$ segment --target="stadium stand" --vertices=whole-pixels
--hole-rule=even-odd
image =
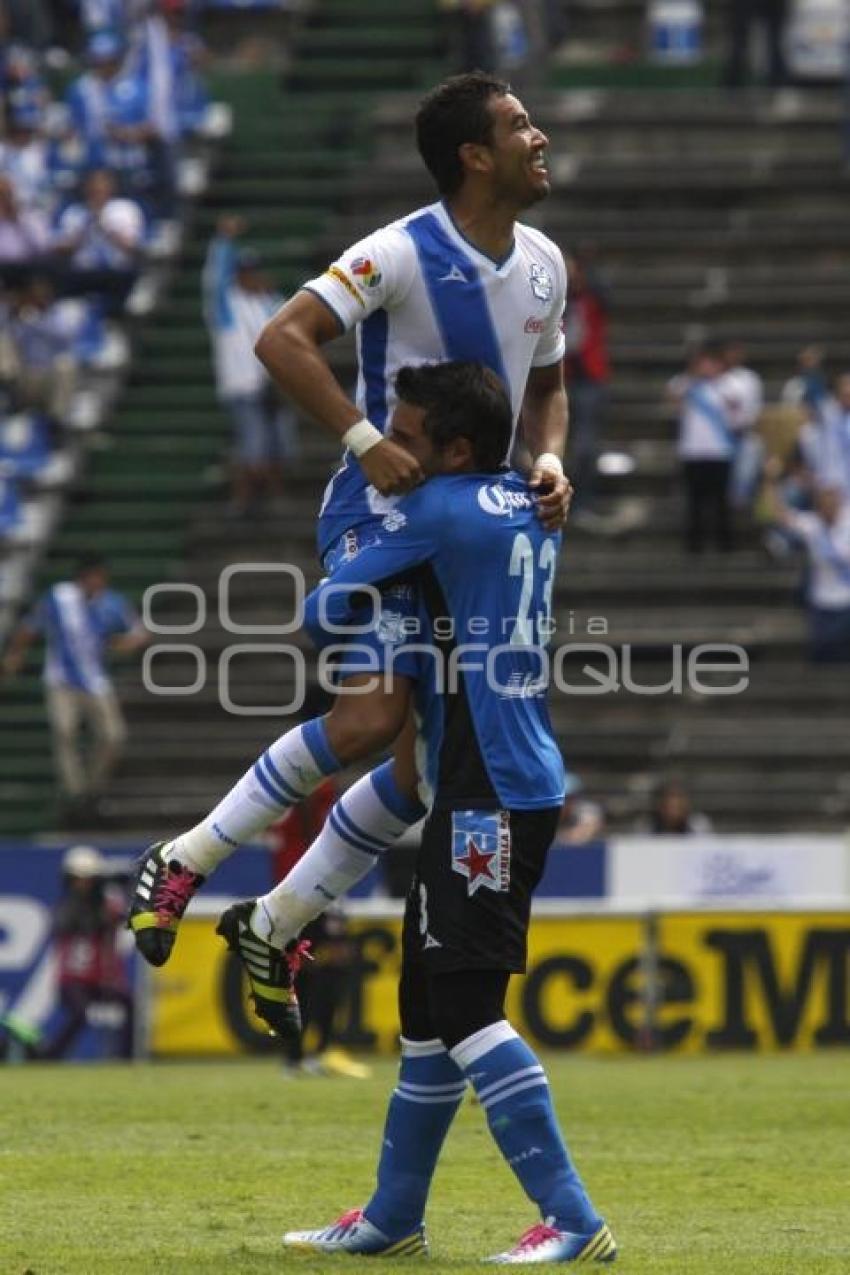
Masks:
[[[850,812],[850,745],[845,727],[850,691],[841,668],[809,670],[803,653],[804,620],[795,600],[797,568],[768,562],[752,528],[745,528],[734,553],[693,563],[678,548],[679,496],[673,448],[674,422],[662,391],[690,343],[741,337],[775,400],[804,342],[824,343],[834,368],[850,364],[850,346],[842,320],[850,291],[840,275],[850,256],[837,94],[677,91],[667,72],[573,65],[568,42],[550,72],[554,90],[531,104],[553,143],[555,188],[538,221],[565,249],[592,240],[615,298],[610,340],[615,375],[603,447],[634,462],[629,473],[601,476],[601,508],[631,511],[631,531],[614,541],[570,532],[557,594],[562,640],[632,646],[634,682],[653,686],[670,680],[671,647],[734,642],[746,648],[751,668],[747,694],[553,695],[553,717],[570,765],[605,806],[612,829],[627,827],[646,805],[659,772],[674,768],[716,829],[835,829]],[[274,643],[278,638],[235,638],[214,620],[219,572],[231,563],[292,561],[314,581],[313,520],[335,450],[317,429],[302,425],[303,449],[282,516],[232,525],[223,521],[226,421],[216,405],[200,305],[199,274],[206,242],[221,211],[239,211],[282,292],[290,291],[358,234],[432,198],[409,135],[418,92],[441,71],[438,15],[428,0],[411,0],[402,17],[391,0],[362,0],[355,23],[347,0],[322,0],[295,36],[283,93],[275,75],[211,77],[214,94],[231,101],[236,128],[216,154],[210,185],[194,213],[163,303],[139,331],[126,392],[51,547],[45,579],[62,576],[76,551],[96,541],[113,563],[115,586],[137,598],[149,583],[186,580],[203,588],[212,618],[202,633],[160,641],[197,643],[208,659],[207,685],[192,697],[151,696],[133,670],[117,677],[130,726],[130,748],[101,811],[109,832],[145,836],[191,824],[266,742],[280,717],[229,715],[220,705],[215,669],[222,649],[234,641]],[[30,832],[51,827],[48,740],[34,665],[29,676],[2,693],[0,832]],[[293,664],[271,649],[232,663],[230,691],[236,704],[285,704],[291,694]],[[261,624],[279,623],[282,607],[267,577],[257,574],[239,589],[239,614]],[[157,681],[179,685],[194,678],[194,660],[166,652],[155,660]],[[602,39],[593,4],[574,4],[571,38]],[[341,342],[332,358],[345,384],[354,377],[353,343]],[[156,605],[157,620],[188,623],[184,599]],[[639,4],[605,5],[606,15],[636,22]],[[599,657],[578,654],[569,680],[588,687],[580,666]],[[606,617],[608,638],[587,631],[593,616]],[[718,56],[691,83],[716,76]]]

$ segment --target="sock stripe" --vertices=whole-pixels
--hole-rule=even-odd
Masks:
[[[337,817],[338,803],[330,812],[328,821],[341,840],[351,847],[368,854],[374,859],[379,852],[372,846],[361,841],[346,830]]]
[[[402,822],[409,825],[422,817],[426,812],[426,807],[417,800],[411,800],[399,790],[393,775],[393,761],[388,761],[373,770],[370,777],[373,788],[381,801],[388,811]]]
[[[284,795],[295,805],[303,799],[304,794],[295,789],[280,773],[275,766],[268,750],[260,758],[260,765],[264,763],[270,780],[276,784]]]
[[[400,1038],[401,1048],[401,1053],[404,1058],[414,1058],[431,1057],[444,1054],[448,1060],[449,1055],[443,1042],[437,1038],[425,1041],[410,1040],[402,1036]]]
[[[351,817],[345,808],[344,798],[334,806],[335,813],[345,828],[349,830],[351,835],[358,837],[364,844],[372,844],[377,852],[382,853],[386,848],[386,842],[363,830]]]
[[[503,1019],[484,1027],[456,1045],[449,1052],[452,1058],[462,1069],[466,1069],[500,1045],[510,1041],[519,1040],[517,1034],[507,1021]]]
[[[429,1085],[418,1084],[402,1080],[397,1087],[416,1093],[433,1093],[464,1092],[466,1084],[465,1080],[460,1080],[449,1083]]]
[[[545,1075],[542,1065],[536,1064],[513,1072],[492,1083],[477,1090],[477,1096],[482,1101],[490,1097],[498,1090],[514,1083],[531,1075]]]
[[[452,1097],[442,1096],[433,1097],[410,1094],[397,1089],[395,1093],[400,1100],[419,1105],[435,1105],[452,1106],[460,1103],[463,1098],[463,1091]]]
[[[535,1087],[539,1087],[548,1088],[547,1082],[545,1077],[536,1077],[520,1083],[506,1090],[501,1091],[492,1098],[486,1101],[481,1103],[483,1110],[488,1110],[493,1106],[525,1090]]]
[[[342,768],[341,764],[333,752],[328,741],[326,728],[322,719],[313,719],[305,724],[302,729],[302,739],[320,770],[325,774],[330,774]]]
[[[253,771],[254,775],[271,800],[272,805],[278,808],[288,808],[293,803],[281,796],[272,786],[265,776],[258,761],[254,766]]]

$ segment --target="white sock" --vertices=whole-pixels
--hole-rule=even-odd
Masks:
[[[405,798],[391,780],[391,762],[386,764],[357,781],[335,804],[321,833],[283,881],[258,901],[249,923],[257,935],[274,946],[282,948],[298,935],[305,925],[323,912],[329,904],[347,892],[373,868],[379,856],[424,813],[424,807]]]
[[[324,777],[339,770],[341,766],[329,746],[322,719],[315,719],[278,738],[257,760],[203,821],[165,847],[164,857],[175,859],[190,870],[207,876],[242,843],[254,837],[279,818],[282,813],[308,796]]]

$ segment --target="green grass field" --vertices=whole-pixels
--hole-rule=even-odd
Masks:
[[[342,1270],[353,1259],[287,1255],[278,1244],[283,1229],[325,1223],[369,1197],[384,1105],[396,1069],[388,1061],[376,1065],[373,1080],[284,1079],[271,1062],[237,1064],[5,1068],[0,1074],[0,1275],[114,1275],[201,1272],[205,1275]],[[590,1059],[561,1056],[547,1059],[562,1122],[586,1181],[622,1246],[617,1270],[630,1275],[845,1275],[850,1269],[850,1056],[841,1053],[806,1057],[728,1057],[705,1059]],[[452,1129],[436,1179],[428,1218],[434,1269],[462,1273],[481,1269],[476,1259],[504,1247],[537,1218],[492,1146],[481,1111],[465,1105]],[[378,1264],[387,1273],[406,1266],[398,1260]]]

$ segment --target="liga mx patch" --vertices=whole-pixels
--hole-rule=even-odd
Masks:
[[[452,870],[466,878],[468,895],[472,896],[480,887],[499,892],[508,892],[510,885],[511,838],[508,811],[483,811],[467,810],[454,812],[452,816]]]

